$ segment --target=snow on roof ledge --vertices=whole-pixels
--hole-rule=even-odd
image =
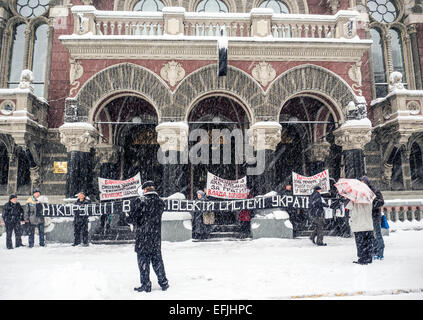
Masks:
[[[94,131],[96,130],[93,126],[92,124],[85,122],[67,122],[58,128],[60,129],[64,129],[75,128],[73,129],[80,128]]]
[[[340,127],[361,127],[359,128],[368,127],[372,128],[372,123],[367,117],[360,120],[348,120]]]
[[[163,13],[185,13],[186,11],[184,7],[164,7],[162,10]]]
[[[399,95],[401,94],[414,97],[423,97],[423,90],[418,90],[400,89],[395,89],[392,91],[384,97],[378,98],[376,99],[371,101],[370,105],[373,106],[382,102],[386,100],[395,95]]]

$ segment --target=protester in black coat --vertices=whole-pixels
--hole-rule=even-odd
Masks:
[[[310,240],[320,246],[324,246],[326,245],[323,241],[323,235],[324,229],[323,231],[325,220],[324,207],[330,207],[327,203],[323,201],[321,194],[320,196],[321,188],[322,187],[316,186],[313,192],[310,196],[309,201],[309,214],[312,218],[314,220],[315,228],[310,237]],[[317,241],[313,240],[317,235]]]
[[[165,272],[161,251],[161,222],[162,216],[165,206],[164,202],[155,191],[155,186],[153,181],[147,181],[142,186],[144,192],[144,196],[136,200],[134,205],[134,209],[129,215],[127,222],[135,225],[135,251],[137,254],[137,258],[140,274],[141,286],[133,289],[141,293],[142,291],[151,292],[150,269],[150,261],[157,276],[159,284],[164,291],[169,287]]]
[[[372,207],[372,214],[374,234],[373,235],[373,252],[374,259],[383,260],[384,256],[384,249],[385,247],[383,237],[381,231],[381,208],[384,204],[384,199],[382,194],[380,190],[376,189],[370,182],[369,178],[367,176],[363,176],[361,179],[362,182],[368,185],[368,186],[374,193],[377,197],[373,200]]]
[[[15,246],[18,247],[22,246],[21,233],[21,228],[20,223],[24,220],[23,217],[24,211],[22,207],[18,201],[17,203],[17,195],[13,194],[9,196],[9,201],[4,205],[2,217],[4,221],[6,229],[6,245],[7,249],[13,249],[12,238],[12,234],[14,230],[15,234]]]
[[[76,210],[75,212],[74,219],[74,242],[72,246],[76,246],[80,244],[81,242],[81,232],[82,234],[82,238],[83,246],[88,246],[88,224],[89,220],[87,215],[82,215],[79,213],[83,211]],[[83,206],[84,205],[89,204],[92,202],[90,200],[86,199],[86,196],[84,191],[80,191],[78,194],[78,199],[75,203],[75,205]]]

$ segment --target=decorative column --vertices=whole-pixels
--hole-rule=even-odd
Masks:
[[[329,156],[330,150],[330,148],[331,144],[324,140],[323,141],[315,142],[311,145],[309,150],[308,151],[308,156],[310,160],[310,170],[309,175],[313,175],[318,173],[324,170],[325,168],[325,161],[328,156]]]
[[[400,149],[401,155],[401,167],[402,171],[403,181],[404,190],[411,190],[412,188],[411,176],[410,159],[410,150],[405,146],[407,145],[402,145]]]
[[[119,159],[119,155],[122,150],[121,147],[110,144],[101,143],[95,146],[96,156],[96,169],[98,166],[98,177],[109,179],[117,179],[118,173],[117,175],[116,165]]]
[[[162,164],[164,168],[163,173],[163,180],[162,184],[163,196],[169,196],[177,192],[181,192],[187,196],[188,192],[189,179],[188,178],[188,137],[189,127],[186,122],[165,122],[160,124],[156,127],[157,137],[157,142],[161,145],[157,155],[160,164]]]
[[[419,90],[423,89],[422,78],[419,49],[418,44],[417,28],[415,23],[407,26],[407,31],[409,35],[411,44],[411,49],[412,55],[411,53],[413,64],[413,68],[414,72],[416,89]]]
[[[17,152],[19,151],[15,148],[14,151],[8,154],[9,159],[8,180],[7,188],[7,192],[9,195],[17,192],[17,180],[19,165],[18,156]]]
[[[81,190],[84,190],[89,193],[92,192],[92,169],[91,148],[93,148],[97,140],[98,132],[91,124],[83,122],[75,122],[71,123],[65,123],[59,128],[61,143],[65,145],[67,150],[67,165],[66,198],[74,198],[75,194]]]
[[[365,173],[365,169],[364,146],[371,141],[371,133],[372,125],[368,117],[360,120],[348,120],[339,128],[334,131],[335,139],[335,143],[343,148],[343,154],[345,170],[345,178],[351,178],[360,179]]]
[[[255,152],[256,163],[254,169],[250,166],[247,170],[247,175],[249,175],[252,181],[253,195],[263,195],[275,189],[275,164],[274,159],[276,147],[281,142],[281,132],[282,126],[277,122],[270,122],[257,122],[248,130],[249,142]]]

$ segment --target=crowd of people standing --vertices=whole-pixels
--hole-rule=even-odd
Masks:
[[[161,221],[164,210],[165,204],[156,191],[154,182],[148,181],[142,185],[143,197],[137,198],[134,208],[127,216],[127,222],[135,226],[135,248],[140,275],[141,286],[133,289],[139,292],[151,292],[150,269],[150,263],[157,276],[160,287],[166,291],[169,287],[161,252]],[[371,263],[375,259],[382,260],[384,256],[384,244],[381,232],[381,207],[384,203],[382,193],[371,184],[369,178],[365,176],[360,180],[367,185],[376,196],[372,203],[355,203],[345,198],[342,201],[349,213],[349,219],[351,230],[355,238],[358,260],[353,263],[365,265]],[[12,234],[15,233],[15,247],[23,246],[21,236],[21,225],[27,225],[28,235],[28,245],[31,249],[34,245],[35,227],[39,232],[39,246],[45,246],[44,223],[44,218],[36,209],[36,205],[40,203],[40,190],[36,188],[23,206],[18,202],[15,194],[10,195],[9,200],[4,206],[2,215],[6,228],[6,243],[7,249],[13,249]],[[321,187],[315,186],[313,192],[310,196],[308,213],[314,224],[314,229],[310,237],[311,241],[319,246],[327,246],[323,241],[325,217],[324,208],[330,207],[321,194]],[[193,239],[205,239],[210,231],[215,219],[213,212],[194,212],[192,220],[193,234]],[[84,247],[88,245],[88,217],[76,214],[74,218],[74,246],[81,244],[81,234]],[[237,216],[243,237],[250,237],[252,211],[248,210],[241,210]],[[79,191],[75,204],[82,206],[91,204],[84,191]],[[197,191],[197,200],[209,201],[204,191]],[[291,185],[287,186],[282,194],[286,195],[292,192]],[[294,221],[295,211],[289,210],[290,219]],[[253,198],[251,192],[248,197]]]

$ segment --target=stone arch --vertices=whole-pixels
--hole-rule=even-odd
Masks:
[[[155,74],[147,69],[138,65],[131,63],[121,63],[107,68],[99,72],[90,78],[81,88],[75,98],[78,102],[79,106],[80,116],[89,118],[95,108],[108,97],[119,92],[130,92],[137,93],[151,103],[156,110],[159,120],[161,116],[161,110],[171,104],[171,94],[169,89],[165,83]]]
[[[176,89],[174,95],[174,102],[173,106],[166,108],[165,114],[182,120],[187,118],[187,115],[194,104],[202,97],[211,93],[223,93],[234,98],[243,105],[249,115],[251,123],[254,123],[261,114],[267,111],[267,106],[265,102],[264,93],[261,87],[250,75],[239,69],[229,66],[226,77],[220,78],[217,75],[217,64],[211,64],[191,74],[182,81]]]
[[[309,12],[308,5],[306,0],[282,0],[288,7],[290,11],[291,14],[308,14]],[[266,0],[255,0],[248,3],[247,7],[247,11],[250,11],[251,9],[259,7],[260,4]],[[251,6],[250,8],[250,4],[251,2]]]
[[[283,73],[272,83],[267,92],[267,102],[273,109],[275,118],[278,116],[285,102],[294,96],[304,93],[309,93],[319,95],[330,101],[335,112],[340,115],[339,123],[343,123],[347,113],[347,106],[350,101],[357,102],[357,98],[352,89],[343,79],[331,71],[319,66],[310,64],[306,64],[291,69]]]

